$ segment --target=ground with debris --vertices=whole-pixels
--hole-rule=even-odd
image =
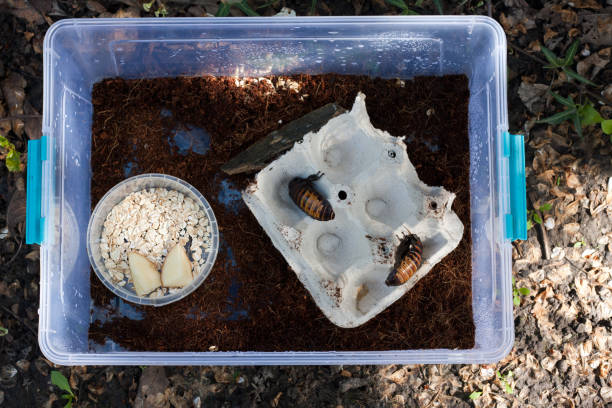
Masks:
[[[584,126],[581,138],[569,112],[552,124],[536,122],[568,109],[548,91],[556,92],[569,105],[578,103],[584,125],[587,114],[598,119],[587,106],[587,100],[602,118],[612,118],[612,67],[609,63],[612,47],[612,1],[585,0],[537,2],[510,0],[487,2],[469,0],[460,2],[440,1],[446,14],[489,14],[499,21],[508,35],[508,93],[511,131],[526,134],[527,178],[531,227],[528,240],[513,244],[514,272],[517,290],[515,314],[516,340],[513,352],[497,364],[483,365],[272,367],[55,367],[41,355],[36,341],[39,277],[39,249],[24,244],[25,172],[10,172],[0,165],[0,315],[0,375],[0,406],[64,407],[63,391],[51,383],[51,371],[60,370],[78,399],[74,406],[202,407],[249,406],[326,406],[436,407],[441,406],[512,407],[526,406],[603,407],[612,403],[612,323],[612,223],[611,142],[598,123]],[[155,1],[144,6],[135,0],[79,1],[5,0],[0,22],[0,135],[12,142],[25,164],[27,140],[41,137],[42,87],[42,40],[50,23],[68,17],[140,17],[167,14],[171,16],[202,16],[219,12],[217,1]],[[279,0],[271,3],[261,0],[247,2],[258,14],[273,15],[286,6],[303,15],[400,14],[399,1],[355,0],[348,2]],[[557,61],[567,68],[547,68],[544,46],[561,59],[569,52],[575,39],[580,39],[576,52],[568,61]],[[422,14],[438,12],[434,1],[406,1],[413,11]],[[238,7],[231,7],[229,15],[244,15]],[[576,74],[596,84],[592,85],[576,78]]]

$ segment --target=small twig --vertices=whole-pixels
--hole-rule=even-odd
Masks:
[[[579,91],[584,93],[596,99],[603,104],[612,106],[612,100],[605,99],[603,96],[596,93],[588,89],[581,85],[574,84],[578,89]],[[512,43],[508,42],[512,49],[525,56],[542,65],[547,65],[548,63],[540,58],[531,54]],[[567,82],[572,84],[572,82]]]
[[[430,408],[433,404],[438,398],[441,392],[441,390],[439,390],[436,394],[425,407],[426,408]]]
[[[584,268],[580,267],[573,262],[566,256],[564,256],[564,260],[568,262],[567,263],[577,271],[580,272],[588,273]]]
[[[4,305],[0,305],[0,306],[4,311],[8,313],[15,319],[24,326],[33,334],[35,338],[37,337],[37,333],[35,329],[30,326],[29,322],[26,321]]]
[[[543,223],[535,223],[537,227],[539,234],[538,234],[541,239],[540,243],[542,248],[543,256],[544,260],[549,260],[551,257],[551,253],[550,246],[545,227],[544,227]],[[542,214],[539,210],[534,207],[534,202],[537,201],[536,197],[534,192],[529,192],[528,197],[530,205],[533,209],[538,215],[542,221],[544,220]]]
[[[19,242],[19,246],[16,252],[15,253],[8,262],[6,262],[4,266],[7,266],[11,264],[16,258],[18,254],[19,254],[22,247],[23,241],[23,239],[20,239]]]

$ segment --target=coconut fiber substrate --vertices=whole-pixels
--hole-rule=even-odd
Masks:
[[[418,77],[410,81],[375,79],[367,76],[327,75],[297,75],[289,77],[298,86],[280,85],[278,76],[269,78],[277,89],[274,93],[265,81],[224,77],[170,78],[139,80],[108,79],[96,84],[93,89],[92,208],[109,189],[129,176],[145,173],[163,173],[179,177],[196,187],[210,202],[218,220],[221,237],[219,254],[213,269],[201,287],[182,300],[160,308],[125,304],[103,286],[95,274],[91,273],[92,321],[89,331],[91,348],[111,341],[128,350],[149,351],[207,351],[212,345],[223,351],[245,351],[386,350],[432,348],[466,349],[474,347],[474,326],[472,313],[468,114],[469,88],[466,76]],[[348,329],[339,328],[327,320],[240,198],[239,191],[249,183],[253,175],[226,176],[219,168],[228,160],[270,132],[330,102],[335,102],[350,110],[358,91],[365,93],[368,112],[374,126],[397,136],[405,134],[409,158],[415,166],[420,179],[429,185],[441,186],[457,195],[452,207],[465,226],[465,233],[458,247],[433,268],[414,288],[379,315],[360,327]],[[205,141],[184,150],[174,135],[178,132],[196,132],[203,128],[211,136],[208,151]]]

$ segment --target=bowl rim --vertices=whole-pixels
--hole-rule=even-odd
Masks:
[[[145,173],[124,179],[108,190],[98,202],[91,213],[88,223],[86,235],[86,245],[89,262],[97,277],[113,294],[131,303],[146,306],[164,306],[182,299],[196,290],[206,280],[213,268],[217,257],[220,240],[217,219],[211,206],[204,196],[192,185],[177,177],[160,173]],[[132,290],[130,294],[124,293],[128,290],[113,283],[103,275],[97,264],[93,254],[92,246],[94,242],[92,225],[95,218],[99,215],[100,209],[105,200],[121,187],[135,182],[141,179],[156,179],[178,183],[193,193],[207,217],[212,230],[211,235],[212,246],[206,262],[202,264],[200,272],[189,285],[174,293],[153,298],[146,296],[138,296]],[[145,190],[152,187],[146,187],[132,192]],[[125,197],[115,204],[119,204]],[[104,217],[108,216],[107,212]]]

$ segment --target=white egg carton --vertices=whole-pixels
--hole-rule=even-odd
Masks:
[[[407,153],[402,137],[395,137],[372,126],[367,113],[364,94],[359,93],[351,111],[333,118],[316,133],[310,132],[290,150],[260,171],[255,180],[242,194],[245,202],[327,318],[336,325],[345,328],[356,327],[368,321],[401,297],[457,246],[462,237],[464,226],[451,208],[455,195],[439,187],[430,187],[420,181]],[[335,213],[333,221],[319,221],[310,217],[293,202],[289,195],[288,183],[295,177],[305,178],[318,172],[325,174],[313,185],[331,204]],[[388,287],[384,282],[392,269],[400,236],[410,233],[416,234],[423,242],[423,262],[415,274],[402,286]]]

